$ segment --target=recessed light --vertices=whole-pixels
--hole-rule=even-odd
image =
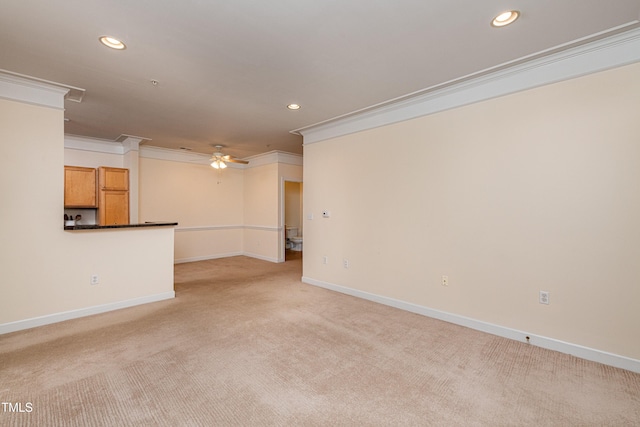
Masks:
[[[510,10],[512,11],[507,11],[500,14],[493,19],[491,25],[495,27],[502,27],[510,24],[517,20],[520,14],[520,11]]]
[[[291,104],[287,105],[287,108],[291,110],[297,110],[301,108],[301,106],[297,104]]]
[[[125,49],[126,48],[125,44],[121,41],[113,37],[109,36],[103,36],[99,38],[99,41],[106,46],[114,49],[121,50]]]

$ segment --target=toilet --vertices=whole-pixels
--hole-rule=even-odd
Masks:
[[[298,227],[286,227],[286,247],[294,251],[302,251],[303,238],[300,236],[298,236]]]

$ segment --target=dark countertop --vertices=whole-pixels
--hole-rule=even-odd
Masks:
[[[92,224],[84,225],[80,224],[73,226],[64,226],[64,230],[68,231],[83,230],[93,230],[116,229],[134,228],[155,227],[159,227],[176,226],[179,224],[176,222],[144,222],[146,223],[133,224],[111,225],[102,225]]]

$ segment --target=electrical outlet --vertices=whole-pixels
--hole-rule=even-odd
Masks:
[[[91,274],[90,283],[92,285],[98,285],[99,283],[99,276],[97,274],[93,274],[92,276]]]
[[[547,291],[540,291],[539,294],[539,303],[548,305],[550,302],[549,298],[550,298],[549,292]]]
[[[350,263],[348,259],[343,259],[343,264],[344,268],[348,269],[350,267]]]
[[[323,256],[323,260],[322,263],[324,264],[328,264],[328,258],[327,256]]]
[[[448,286],[449,282],[448,284],[448,276],[444,275],[443,275],[441,279],[441,282],[442,286]]]

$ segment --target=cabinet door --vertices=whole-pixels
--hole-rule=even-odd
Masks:
[[[69,166],[64,166],[64,208],[93,208],[97,207],[97,202],[96,169],[83,167]]]
[[[99,220],[100,225],[118,225],[129,224],[129,191],[121,191],[101,190],[100,193]]]
[[[101,190],[118,190],[125,191],[129,190],[129,169],[106,167],[99,167],[99,184]]]

